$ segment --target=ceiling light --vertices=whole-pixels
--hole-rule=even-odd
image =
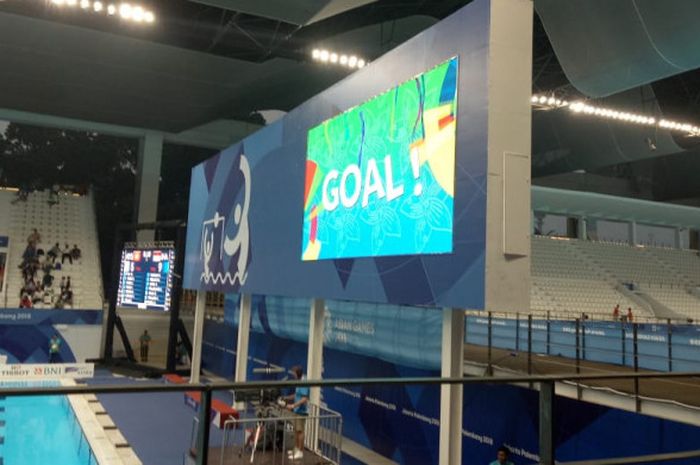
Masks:
[[[320,49],[316,48],[311,51],[311,56],[313,60],[325,63],[338,64],[352,68],[364,68],[368,63],[366,60],[353,55],[351,56],[344,54],[340,54],[334,51],[330,51],[326,49]]]
[[[132,13],[132,19],[137,22],[142,22],[144,19],[144,11],[142,7],[137,6],[133,8]]]
[[[546,110],[567,107],[573,113],[582,113],[605,119],[611,119],[630,123],[657,127],[670,130],[683,132],[691,136],[700,136],[700,127],[694,125],[686,122],[682,123],[664,119],[658,120],[653,117],[641,114],[637,114],[603,107],[598,107],[579,101],[570,103],[565,100],[558,99],[554,96],[534,95],[531,98],[531,103],[538,108]]]
[[[144,14],[144,18],[145,22],[149,23],[153,23],[155,20],[155,16],[152,12],[148,11],[147,10]]]
[[[66,0],[65,3],[69,6],[76,6],[77,4],[77,0]]]
[[[104,8],[102,3],[99,1],[95,1],[93,4],[93,10],[96,12],[101,12],[103,9]]]
[[[51,3],[59,6],[63,5],[65,2],[65,0],[52,0]]]
[[[132,15],[132,9],[131,5],[127,3],[122,3],[119,8],[119,12],[120,16],[124,19],[131,19]]]
[[[90,6],[90,1],[88,0],[81,0],[80,5],[82,9],[88,9]]]
[[[107,8],[107,12],[109,15],[113,15],[116,14],[117,10],[116,6],[114,4],[110,4]]]

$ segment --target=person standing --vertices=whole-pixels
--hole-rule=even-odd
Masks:
[[[305,422],[308,415],[308,402],[310,394],[310,390],[307,385],[306,387],[297,387],[294,393],[289,395],[285,400],[287,401],[286,409],[293,412],[298,416],[294,419],[295,439],[295,446],[293,450],[288,453],[291,460],[302,460],[303,456],[305,428]],[[299,380],[303,380],[303,372],[301,366],[297,366],[292,367],[291,371],[295,379]]]
[[[630,323],[634,322],[633,321],[633,313],[631,307],[628,307],[627,314],[627,321]]]
[[[492,465],[515,465],[509,459],[510,455],[510,451],[506,446],[501,446],[497,452],[497,459],[489,464]]]
[[[49,363],[58,363],[61,341],[57,334],[54,334],[49,342]]]
[[[148,362],[148,357],[149,347],[151,342],[151,338],[146,328],[143,333],[139,338],[140,346],[140,356],[142,362]]]
[[[613,313],[613,319],[614,321],[618,321],[620,317],[620,307],[618,303],[614,308]]]

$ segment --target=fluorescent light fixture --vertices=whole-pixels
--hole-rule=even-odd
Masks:
[[[685,122],[680,122],[664,119],[659,120],[652,116],[624,111],[615,109],[594,106],[582,101],[569,102],[558,98],[552,95],[548,96],[544,95],[533,95],[530,100],[531,104],[536,107],[541,109],[548,110],[566,108],[572,113],[577,114],[590,115],[602,119],[610,119],[633,124],[649,126],[685,133],[691,136],[700,136],[700,126]]]

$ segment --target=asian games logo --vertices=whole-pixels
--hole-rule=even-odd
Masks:
[[[235,205],[232,216],[228,221],[233,221],[237,231],[231,236],[226,235],[226,217],[215,212],[214,217],[203,222],[202,231],[201,257],[204,269],[200,280],[207,284],[214,283],[229,284],[233,286],[245,284],[248,275],[247,268],[250,252],[249,220],[248,219],[251,189],[251,173],[249,163],[245,155],[241,155],[239,168],[243,179],[243,201]],[[225,258],[230,262],[227,267],[224,262]],[[216,271],[218,269],[228,270],[226,272]]]

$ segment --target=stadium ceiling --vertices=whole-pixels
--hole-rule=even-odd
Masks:
[[[73,8],[52,7],[49,0],[3,0],[0,6],[0,109],[177,133],[218,120],[261,122],[257,112],[270,109],[289,110],[346,76],[351,69],[321,65],[310,60],[311,49],[321,46],[373,60],[466,4],[469,0],[134,0],[155,13],[154,24],[137,23]],[[700,123],[700,73],[694,68],[700,61],[700,38],[688,24],[696,20],[700,2],[634,0],[535,0],[533,93],[553,93],[566,99],[595,98],[628,89],[625,94],[606,97],[630,110],[658,112],[668,118]],[[550,176],[580,170],[607,176],[635,178],[641,183],[654,174],[659,199],[697,198],[700,205],[700,182],[680,192],[660,188],[664,185],[679,185],[671,180],[689,170],[700,171],[700,157],[676,156],[692,153],[700,141],[637,129],[621,128],[609,122],[584,123],[577,135],[570,115],[535,112],[533,128],[533,176]],[[610,69],[638,75],[636,80],[604,79]],[[663,56],[679,66],[664,66]]]

